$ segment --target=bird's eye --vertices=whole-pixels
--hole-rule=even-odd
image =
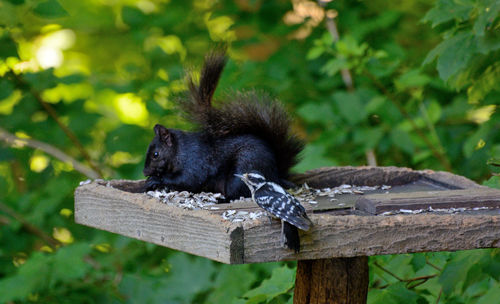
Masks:
[[[156,159],[159,157],[159,152],[154,152],[153,154],[153,158]]]

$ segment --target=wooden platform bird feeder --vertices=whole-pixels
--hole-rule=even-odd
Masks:
[[[392,167],[334,167],[317,169],[293,177],[298,185],[308,184],[299,191],[309,191],[303,204],[314,225],[308,232],[301,232],[301,251],[297,254],[280,246],[280,222],[269,220],[253,202],[236,201],[229,204],[211,204],[187,207],[183,202],[177,204],[169,203],[168,197],[162,202],[157,198],[144,193],[137,193],[144,185],[144,181],[130,181],[118,180],[83,183],[75,190],[75,221],[81,224],[112,232],[230,264],[251,263],[291,260],[298,260],[294,303],[365,303],[368,289],[368,269],[367,256],[374,255],[500,247],[500,191],[481,186],[463,177],[444,172],[421,171]]]

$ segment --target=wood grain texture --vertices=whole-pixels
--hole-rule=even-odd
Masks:
[[[368,257],[355,257],[353,258],[343,258],[308,260],[303,260],[298,262],[297,266],[296,279],[294,293],[294,304],[322,304],[326,303],[339,304],[361,304],[366,303],[369,279],[368,272]]]
[[[298,255],[280,246],[280,222],[265,217],[252,221],[233,223],[222,219],[221,214],[225,209],[254,210],[258,208],[254,203],[237,203],[218,205],[219,210],[186,210],[165,204],[144,194],[132,193],[144,181],[113,181],[109,183],[104,180],[78,187],[75,193],[75,219],[78,223],[128,236],[226,263],[247,263],[289,260],[307,260],[431,251],[457,250],[500,247],[500,210],[495,210],[453,214],[426,213],[422,214],[382,216],[340,215],[332,211],[308,214],[314,225],[308,232],[301,231],[301,251]],[[317,170],[318,177],[309,171],[307,181],[311,186],[326,187],[344,183],[361,184],[379,179],[378,185],[399,183],[398,176],[408,183],[426,176],[457,188],[464,187],[488,192],[489,188],[479,186],[465,178],[452,178],[446,174],[417,171],[407,169],[359,167],[360,178],[356,179],[355,167],[339,168],[325,168]],[[116,189],[120,186],[129,192]],[[337,177],[337,172],[344,172]]]
[[[467,189],[440,191],[427,191],[407,193],[373,194],[364,196],[359,199],[356,204],[357,209],[368,212],[372,214],[380,214],[384,212],[403,209],[410,210],[428,209],[430,206],[434,209],[461,208],[471,209],[476,208],[500,208],[500,190],[494,189],[473,188]]]
[[[433,251],[450,251],[470,249],[500,247],[500,212],[488,214],[430,214],[379,216],[360,216],[356,215],[334,216],[325,213],[309,215],[314,224],[310,231],[301,233],[301,253],[295,254],[279,247],[279,224],[274,222],[270,225],[258,225],[244,228],[244,263],[277,261],[282,260],[321,259],[336,257],[370,256],[375,255]]]
[[[75,192],[75,221],[78,223],[142,240],[226,263],[242,263],[242,228],[223,220],[220,216],[201,210],[186,210],[164,204],[144,194],[132,194],[110,187],[103,186],[98,183],[93,183],[78,187]]]

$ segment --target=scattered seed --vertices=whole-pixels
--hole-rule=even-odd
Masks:
[[[86,179],[88,180],[82,181],[79,183],[80,186],[88,184],[89,184],[93,181],[90,179]]]

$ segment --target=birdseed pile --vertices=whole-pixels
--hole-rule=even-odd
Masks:
[[[224,199],[224,196],[220,193],[208,193],[210,192],[193,193],[186,191],[175,191],[157,190],[155,191],[148,191],[146,194],[149,196],[154,197],[160,200],[160,201],[169,205],[177,206],[185,209],[192,210],[197,210],[201,209],[210,210],[215,210],[219,208],[215,207],[219,200]]]

